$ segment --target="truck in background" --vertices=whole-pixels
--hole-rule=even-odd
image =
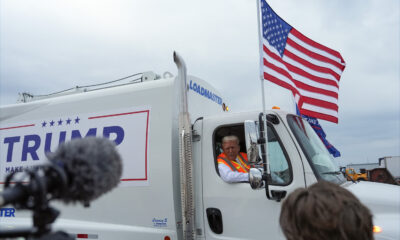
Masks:
[[[225,101],[218,91],[205,81],[187,74],[184,61],[175,53],[174,60],[178,68],[178,76],[152,77],[133,83],[38,99],[32,98],[26,102],[0,107],[0,176],[2,180],[10,172],[21,171],[46,162],[45,154],[54,151],[60,142],[91,136],[103,136],[114,141],[123,159],[124,169],[119,187],[92,203],[89,208],[78,205],[64,205],[54,202],[55,206],[61,210],[61,215],[53,227],[66,231],[78,239],[138,239],[142,240],[153,239],[175,240],[190,239],[202,240],[215,239],[258,239],[285,240],[279,226],[281,202],[286,196],[299,187],[306,187],[323,180],[336,183],[352,192],[370,209],[374,216],[373,221],[380,231],[375,233],[375,240],[400,240],[400,186],[368,182],[351,183],[343,177],[326,148],[307,121],[296,115],[282,111],[227,113]],[[262,159],[263,169],[251,168],[249,182],[232,184],[224,182],[219,176],[216,158],[221,151],[222,137],[229,134],[237,135],[241,141],[241,150],[258,149]],[[29,212],[8,207],[13,216],[0,217],[0,231],[32,225]]]
[[[400,156],[389,156],[385,157],[379,158],[379,166],[382,168],[386,168],[390,173],[393,177],[396,182],[400,184]]]
[[[400,185],[400,156],[394,156],[392,157],[385,157],[379,158],[379,162],[373,163],[350,164],[345,167],[340,168],[345,177],[350,181],[368,181],[385,183],[389,184]]]
[[[366,170],[367,175],[369,181],[376,182],[387,183],[389,184],[400,185],[400,157],[398,156],[388,156],[390,157],[385,157],[379,158],[379,167],[372,169]]]

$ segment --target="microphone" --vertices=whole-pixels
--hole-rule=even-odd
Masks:
[[[27,206],[29,197],[37,194],[59,199],[65,203],[72,203],[81,202],[85,205],[117,186],[120,181],[122,173],[122,161],[113,142],[105,138],[88,137],[81,139],[74,139],[68,142],[61,144],[54,153],[47,154],[50,164],[41,165],[34,171],[28,172],[31,180],[28,184],[18,183],[12,187],[8,187],[10,181],[13,176],[8,176],[4,190],[0,194],[0,207],[12,203],[23,204]]]

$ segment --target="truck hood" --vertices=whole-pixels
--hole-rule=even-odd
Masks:
[[[342,186],[350,191],[361,200],[360,201],[370,209],[373,215],[373,224],[382,228],[382,232],[374,234],[375,240],[387,240],[391,239],[396,240],[400,239],[400,186],[388,184],[372,182],[366,182],[362,181],[357,183],[347,182]]]
[[[400,214],[400,186],[388,184],[373,182],[368,182],[362,181],[355,183],[348,182],[342,185],[350,191],[359,198],[361,202],[367,206],[374,213],[380,213],[387,212],[391,213],[396,212]]]

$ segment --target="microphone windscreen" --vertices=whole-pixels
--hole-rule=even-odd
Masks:
[[[67,175],[68,179],[68,184],[67,191],[62,195],[61,199],[66,203],[82,202],[86,204],[102,195],[119,184],[122,173],[122,162],[119,154],[113,142],[105,138],[90,137],[79,139],[74,139],[68,142],[61,144],[55,152],[48,157],[51,162],[63,168]]]

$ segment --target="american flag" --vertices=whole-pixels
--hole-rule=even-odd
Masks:
[[[341,75],[345,67],[345,63],[340,53],[316,42],[310,39],[302,34],[279,17],[271,8],[265,0],[261,0],[262,38],[263,52],[262,50],[263,61],[262,66],[264,75],[264,79],[272,82],[280,86],[291,90],[298,106],[301,114],[333,122],[338,123],[338,103],[339,83]]]

